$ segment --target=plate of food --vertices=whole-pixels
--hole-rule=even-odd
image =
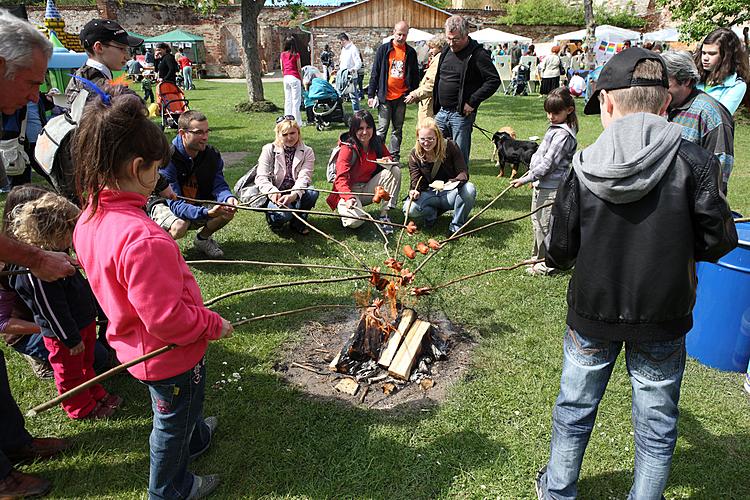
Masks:
[[[457,181],[450,181],[446,182],[439,180],[435,180],[428,186],[438,192],[443,191],[448,191],[454,189],[458,187],[460,183]]]
[[[379,158],[375,160],[374,160],[376,164],[383,166],[398,166],[399,164],[400,163],[389,158]]]

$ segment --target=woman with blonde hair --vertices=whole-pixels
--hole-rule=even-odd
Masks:
[[[269,208],[291,208],[310,211],[315,205],[320,193],[310,188],[315,158],[312,148],[306,146],[302,140],[300,128],[294,116],[286,115],[277,119],[275,130],[275,141],[263,147],[257,164],[256,184],[261,194],[267,194]],[[277,233],[288,221],[292,230],[304,235],[309,234],[309,229],[290,212],[266,212],[266,219],[269,227]],[[307,219],[308,214],[300,214],[300,218]]]
[[[455,142],[445,139],[433,118],[425,118],[419,122],[416,131],[416,142],[409,158],[409,168],[410,180],[409,201],[404,202],[404,210],[410,218],[423,220],[422,225],[428,229],[434,225],[439,215],[450,210],[454,211],[447,234],[451,235],[465,223],[474,205],[476,197],[476,188],[469,180],[469,173],[461,151]]]
[[[446,47],[447,41],[444,37],[439,35],[429,40],[427,44],[429,51],[429,60],[427,69],[420,83],[419,87],[411,92],[405,99],[406,104],[419,102],[418,116],[417,121],[419,122],[424,118],[435,116],[432,107],[432,100],[435,78],[442,50]]]

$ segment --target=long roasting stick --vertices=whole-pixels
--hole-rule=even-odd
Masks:
[[[185,262],[189,265],[196,266],[205,264],[216,265],[236,264],[245,265],[253,265],[273,267],[290,267],[316,269],[324,269],[342,271],[354,271],[358,272],[363,270],[361,268],[318,264],[294,263],[245,260],[194,260]],[[400,276],[399,274],[392,273],[380,272],[381,275]]]
[[[537,263],[544,262],[544,259],[527,259],[510,266],[504,266],[492,268],[456,278],[447,282],[431,287],[424,287],[416,289],[416,293],[417,295],[431,292],[443,288],[447,287],[456,283],[494,272],[512,270],[525,265],[533,265]]]
[[[171,344],[158,349],[130,361],[117,366],[70,390],[56,397],[29,410],[26,415],[28,417],[33,417],[57,405],[61,402],[127,369],[128,368],[169,351],[177,347],[177,344]],[[298,309],[268,314],[250,318],[233,323],[233,327],[240,326],[251,322],[310,311],[318,309],[352,307],[347,305],[333,304],[311,306]]]
[[[331,236],[325,232],[320,229],[316,227],[300,216],[296,213],[292,215],[294,215],[298,220],[311,229],[330,241],[337,244],[343,248],[350,255],[367,271],[371,271],[371,268],[358,256],[352,251],[350,247],[343,242]]]

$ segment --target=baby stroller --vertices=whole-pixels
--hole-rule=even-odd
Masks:
[[[157,88],[157,103],[159,107],[162,120],[160,126],[163,131],[166,127],[177,129],[177,123],[181,114],[189,110],[188,106],[189,102],[185,97],[181,89],[174,82],[160,82]]]
[[[342,96],[337,91],[329,82],[321,78],[313,78],[310,85],[307,95],[307,99],[312,103],[312,110],[317,130],[321,131],[330,127],[331,123],[342,123],[348,126],[349,120],[349,116],[344,113],[343,102]]]
[[[526,96],[528,95],[528,83],[530,79],[531,70],[529,66],[522,64],[520,64],[513,69],[513,77],[510,86],[506,89],[505,94],[510,95],[517,96],[521,95]]]

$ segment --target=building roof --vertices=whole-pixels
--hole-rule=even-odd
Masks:
[[[353,2],[321,15],[304,21],[300,24],[305,25],[331,16],[335,16],[342,12],[353,8],[362,6],[371,2],[375,3],[379,0],[363,0],[361,1]],[[438,8],[434,6],[418,0],[411,0],[411,2],[451,17],[453,14],[446,10]]]
[[[143,41],[150,43],[164,42],[168,43],[177,42],[189,42],[204,41],[204,38],[179,29],[174,30],[154,37],[147,38]]]

